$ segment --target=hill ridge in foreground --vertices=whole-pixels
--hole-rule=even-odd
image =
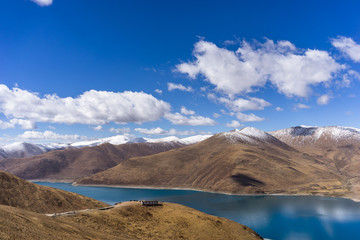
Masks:
[[[122,239],[141,239],[145,240],[162,239],[195,239],[206,240],[210,239],[219,240],[227,239],[242,240],[264,239],[251,229],[245,226],[227,219],[206,214],[197,210],[177,204],[169,203],[165,203],[160,207],[146,207],[142,206],[138,203],[132,203],[124,206],[116,207],[109,210],[95,210],[81,213],[69,216],[61,216],[55,218],[32,212],[12,207],[0,205],[0,239],[51,239],[55,240],[82,239],[101,239],[105,240]]]
[[[81,195],[61,190],[35,184],[27,181],[8,173],[0,171],[0,204],[19,208],[40,213],[50,213],[70,211],[91,208],[98,208],[108,206],[107,204],[98,201]]]

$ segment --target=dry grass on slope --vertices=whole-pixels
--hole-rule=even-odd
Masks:
[[[0,172],[0,204],[11,206],[39,213],[49,213],[62,212],[74,210],[93,208],[98,208],[107,206],[107,204],[98,201],[81,195],[35,184],[27,181],[5,172]]]
[[[146,207],[142,206],[138,203],[128,204],[104,211],[96,210],[70,216],[63,216],[54,218],[39,214],[6,206],[0,206],[0,239],[40,239],[66,240],[71,239],[100,239],[104,240],[123,239],[141,239],[145,240],[168,239],[193,239],[206,240],[211,239],[248,240],[263,239],[250,228],[229,220],[209,215],[181,205],[166,203],[162,206],[158,207]]]

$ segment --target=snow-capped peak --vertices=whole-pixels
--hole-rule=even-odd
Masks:
[[[205,140],[211,137],[213,135],[195,135],[197,136],[193,136],[184,138],[178,140],[179,143],[187,145],[194,144]]]
[[[270,133],[277,138],[290,144],[301,145],[318,142],[319,141],[323,143],[328,142],[328,144],[339,142],[347,142],[360,141],[360,129],[355,128],[338,126],[322,127],[311,127],[298,126],[290,128],[279,130]]]
[[[271,138],[271,136],[267,133],[261,130],[257,129],[253,127],[246,127],[242,129],[241,128],[240,133],[241,133],[251,137],[253,137],[264,140]]]
[[[144,138],[146,142],[153,143],[167,142],[171,142],[178,141],[179,139],[178,137],[174,136],[169,136],[167,137],[155,139],[149,138]]]
[[[28,157],[44,153],[45,152],[47,152],[42,148],[34,144],[22,142],[16,142],[11,144],[10,144],[0,147],[2,154],[3,152],[2,157],[10,158],[15,157],[13,158],[22,157]]]
[[[22,151],[26,150],[25,149],[25,143],[23,142],[14,142],[14,143],[6,145],[1,147],[5,152]]]
[[[237,129],[227,132],[221,133],[220,136],[224,136],[226,138],[231,142],[235,143],[241,141],[243,141],[249,143],[255,143],[259,141],[263,142],[268,140],[273,139],[273,137],[267,133],[261,130],[251,127],[246,127],[242,129],[241,130]]]

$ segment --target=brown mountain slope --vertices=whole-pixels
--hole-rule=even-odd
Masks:
[[[98,172],[103,171],[116,165],[125,159],[132,157],[149,155],[185,146],[179,143],[133,143],[117,145],[107,143],[99,146],[91,147],[86,147],[78,149],[69,149],[52,151],[47,153],[27,158],[13,159],[0,159],[0,170],[12,173],[20,177],[27,179],[39,179],[70,180],[91,175]]]
[[[41,213],[50,213],[91,208],[97,208],[107,206],[106,204],[81,195],[60,190],[35,184],[24,180],[8,173],[0,171],[0,204],[7,205]]]
[[[301,193],[305,194],[316,193],[335,195],[347,193],[346,184],[336,172],[319,158],[304,154],[298,151],[268,134],[259,130],[251,128],[246,128],[239,131],[218,134],[204,141],[194,145],[154,155],[129,159],[110,169],[80,180],[78,184],[102,184],[161,187],[170,187],[191,188],[232,193]]]
[[[339,175],[348,182],[348,186],[352,192],[347,195],[351,197],[360,198],[360,133],[358,129],[343,127],[309,127],[300,126],[271,132],[272,135],[278,138],[302,152],[315,156],[328,165],[332,167],[336,172]]]
[[[132,203],[128,204],[124,203],[112,209],[104,211],[95,210],[76,214],[71,216],[63,216],[54,218],[39,214],[22,210],[16,208],[0,205],[0,239],[52,239],[56,240],[71,239],[161,239],[227,239],[242,240],[263,239],[249,228],[245,226],[223,218],[212,216],[178,204],[164,203],[164,205],[159,207],[144,207],[137,203]]]

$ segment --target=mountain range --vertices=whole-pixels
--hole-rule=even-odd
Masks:
[[[53,143],[39,144],[23,142],[16,142],[8,145],[0,146],[0,159],[5,158],[18,158],[29,157],[42,154],[53,150],[72,149],[77,148],[98,146],[105,143],[109,143],[115,145],[119,145],[129,143],[143,143],[147,142],[152,143],[169,143],[182,144],[187,145],[196,143],[211,137],[211,135],[198,135],[184,138],[180,138],[173,136],[162,138],[155,139],[149,138],[136,138],[132,136],[128,135],[117,135],[115,136],[88,141],[83,141],[71,143]]]
[[[99,184],[172,188],[187,188],[230,193],[293,194],[316,194],[359,198],[360,191],[360,129],[344,127],[320,127],[298,126],[269,133],[250,127],[217,134],[210,136],[197,136],[180,140],[173,137],[160,140],[142,139],[147,142],[129,143],[115,145],[101,139],[95,143],[84,142],[74,146],[82,146],[87,144],[95,147],[85,147],[52,151],[32,157],[5,159],[0,160],[0,169],[10,172],[27,179],[75,180],[79,184]],[[122,141],[112,141],[118,143]]]
[[[120,163],[114,167],[77,181],[80,184],[104,184],[111,185],[146,186],[168,188],[178,187],[230,193],[251,193],[272,194],[277,193],[306,194],[317,193],[335,195],[340,195],[348,193],[346,180],[341,178],[340,174],[321,157],[304,153],[289,145],[270,134],[254,128],[248,127],[243,129],[217,134],[197,144],[153,155],[131,158]]]

